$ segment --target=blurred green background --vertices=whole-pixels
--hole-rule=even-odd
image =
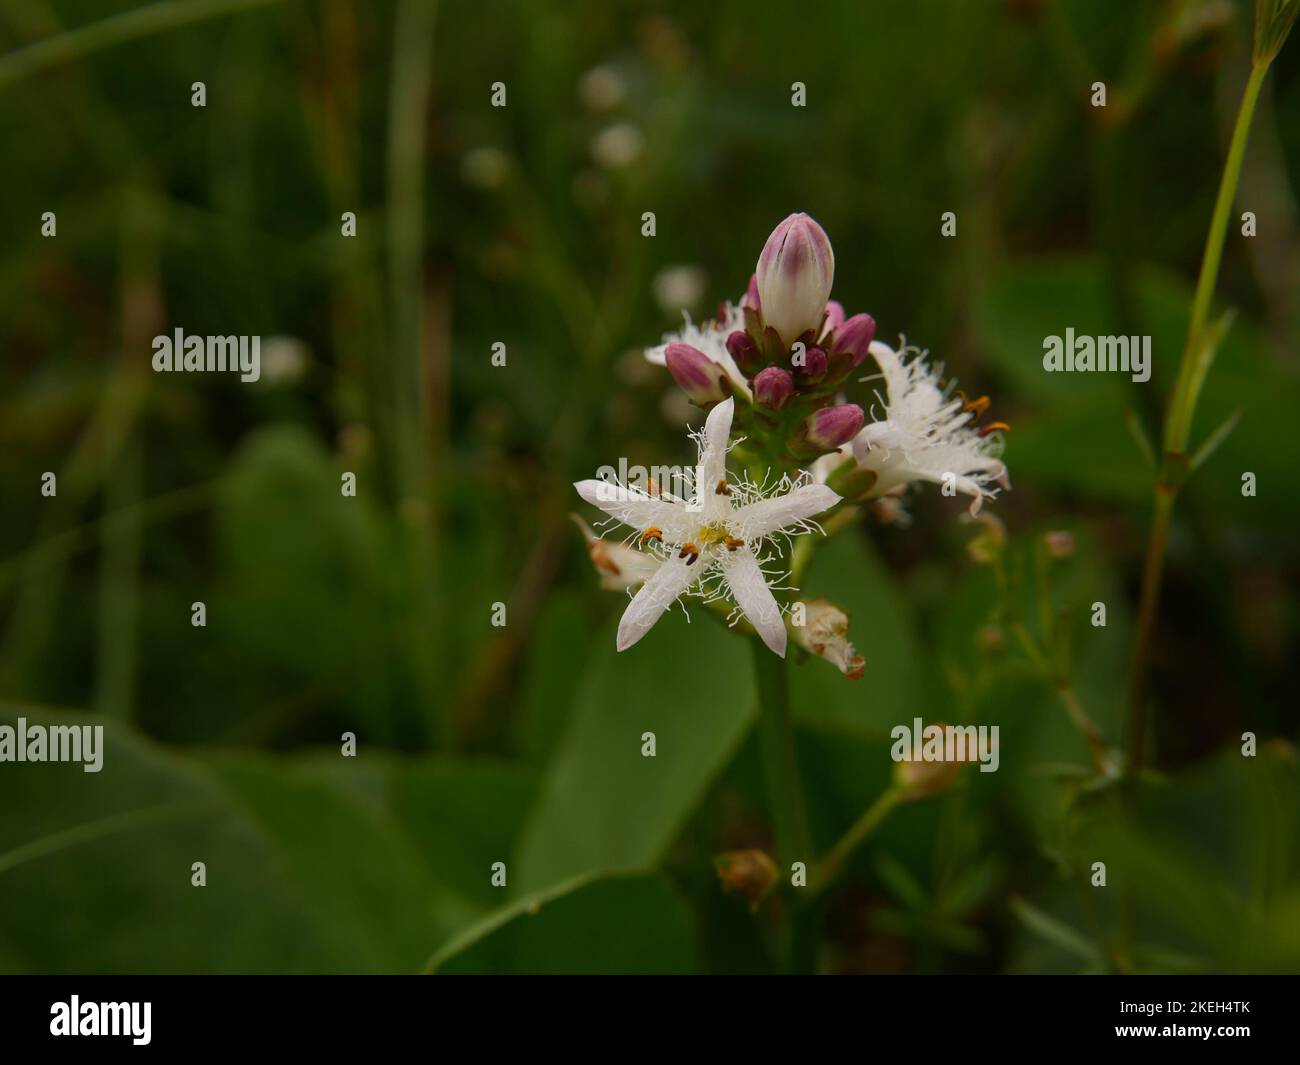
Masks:
[[[889,782],[888,729],[913,718],[1001,725],[1001,767],[888,817],[826,902],[817,960],[824,972],[1300,970],[1297,608],[1300,69],[1293,40],[1266,82],[1235,210],[1258,213],[1257,237],[1230,226],[1218,302],[1240,311],[1202,397],[1196,439],[1241,406],[1244,418],[1179,499],[1153,671],[1153,772],[1129,803],[1096,778],[1058,689],[1068,690],[1118,744],[1152,477],[1126,424],[1127,411],[1153,435],[1175,370],[1230,125],[1250,63],[1248,3],[993,0],[818,4],[316,2],[160,4],[141,23],[103,23],[127,2],[0,1],[0,480],[0,720],[103,722],[105,769],[0,763],[0,969],[7,971],[771,971],[787,913],[777,897],[753,913],[713,875],[715,853],[771,845],[746,641],[707,620],[669,616],[631,653],[613,653],[620,596],[601,591],[568,512],[583,509],[570,485],[605,463],[684,463],[687,407],[639,349],[742,292],[768,231],[792,210],[816,216],[835,243],[837,299],[929,351],[1012,427],[1006,456],[1014,486],[991,506],[1009,530],[1002,572],[969,558],[961,504],[922,492],[908,528],[867,522],[820,549],[804,589],[845,607],[867,677],[851,683],[818,659],[793,665],[794,711],[815,844],[825,851]],[[175,329],[262,336],[262,381],[151,373],[151,337]],[[1153,379],[1042,373],[1042,339],[1065,331],[1153,336]],[[1049,559],[1041,536],[1072,531],[1074,555]],[[1109,86],[1104,113],[1087,104],[1094,80]],[[191,862],[207,863],[208,886],[190,887]],[[642,732],[657,733],[658,757],[640,757]],[[940,236],[942,212],[957,212],[957,238]],[[1096,860],[1107,862],[1108,887],[1088,886]],[[41,237],[42,212],[57,212],[57,238]],[[358,757],[340,757],[341,733],[358,736]],[[343,471],[357,473],[357,498],[339,494]],[[1255,759],[1239,753],[1245,730],[1261,740]],[[39,494],[44,471],[58,473],[57,497]],[[357,237],[340,236],[342,212],[356,212]]]

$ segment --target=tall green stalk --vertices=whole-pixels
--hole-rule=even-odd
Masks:
[[[775,655],[757,639],[751,641],[754,656],[756,684],[759,698],[759,733],[769,802],[775,827],[778,858],[786,876],[793,861],[810,863],[813,858],[802,789],[798,770],[794,735],[790,711],[786,660]]]
[[[792,862],[803,862],[806,868],[813,865],[814,859],[798,765],[789,698],[787,661],[772,653],[759,639],[752,639],[751,645],[754,656],[756,686],[759,700],[759,734],[770,809],[775,828],[777,861],[781,877],[790,878]],[[790,906],[782,931],[781,964],[784,971],[792,973],[811,972],[816,964],[817,929],[820,918],[816,906]]]
[[[396,10],[387,136],[387,241],[391,328],[389,400],[391,450],[403,547],[410,580],[409,623],[405,627],[409,664],[420,707],[435,706],[439,676],[445,675],[437,633],[445,630],[438,585],[435,498],[423,290],[424,199],[427,119],[433,71],[433,50],[437,5],[431,0],[401,0]],[[444,717],[423,711],[395,721],[400,742],[440,740],[446,731]]]
[[[1142,764],[1146,728],[1145,711],[1149,663],[1157,618],[1166,549],[1175,501],[1189,471],[1188,445],[1195,408],[1223,331],[1209,324],[1210,305],[1217,280],[1230,215],[1237,190],[1248,136],[1263,81],[1276,50],[1261,52],[1258,46],[1239,108],[1208,233],[1192,307],[1186,342],[1164,425],[1163,452],[1154,489],[1152,525],[1144,559],[1130,687],[1127,745],[1129,773],[1136,773]]]

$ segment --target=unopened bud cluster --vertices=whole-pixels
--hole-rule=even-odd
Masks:
[[[867,358],[876,326],[868,313],[846,317],[843,306],[829,298],[834,276],[834,253],[822,226],[801,212],[785,219],[769,236],[741,304],[744,326],[726,336],[725,348],[749,387],[747,415],[742,416],[739,402],[737,414],[749,436],[766,455],[801,463],[839,448],[853,439],[864,426],[864,411],[855,404],[836,402],[837,393],[851,373]],[[665,362],[672,375],[693,402],[706,407],[740,391],[736,381],[702,351],[686,343],[672,343],[665,352]]]

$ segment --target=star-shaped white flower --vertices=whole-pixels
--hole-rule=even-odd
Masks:
[[[774,537],[796,535],[818,528],[810,520],[836,504],[841,497],[825,485],[810,483],[806,477],[794,482],[784,481],[770,494],[747,482],[728,482],[725,461],[735,400],[729,398],[711,409],[699,438],[700,456],[695,478],[694,499],[689,502],[672,496],[652,496],[636,488],[592,478],[574,484],[582,498],[633,530],[642,547],[651,547],[662,561],[629,603],[618,628],[617,647],[621,652],[636,643],[679,598],[693,591],[708,599],[727,594],[773,652],[785,656],[787,636],[782,613],[761,566],[762,547]]]
[[[907,482],[926,481],[942,484],[950,478],[956,490],[973,497],[970,513],[977,513],[984,499],[995,495],[994,482],[1008,488],[1007,469],[998,457],[1002,443],[997,431],[1005,427],[998,422],[979,430],[972,424],[987,405],[987,398],[972,404],[942,388],[939,376],[918,352],[908,361],[887,345],[875,340],[868,349],[881,368],[885,384],[885,418],[865,426],[852,441],[852,452],[860,467],[876,472],[877,479],[870,493],[876,498]]]
[[[744,313],[740,305],[727,303],[722,313],[722,320],[709,319],[697,324],[693,323],[688,312],[683,311],[684,326],[680,331],[665,334],[662,343],[645,351],[645,358],[654,365],[667,366],[666,349],[673,343],[684,343],[700,351],[721,368],[742,395],[750,395],[750,386],[726,346],[727,337],[736,331],[745,329]]]

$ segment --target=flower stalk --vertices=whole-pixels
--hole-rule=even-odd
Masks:
[[[1222,329],[1209,324],[1210,306],[1219,271],[1229,219],[1237,191],[1249,133],[1261,88],[1273,55],[1257,53],[1237,115],[1209,229],[1192,306],[1187,337],[1164,426],[1163,451],[1154,488],[1152,524],[1144,559],[1129,694],[1129,716],[1126,740],[1128,773],[1135,775],[1142,765],[1145,744],[1147,683],[1169,533],[1176,499],[1189,470],[1187,450],[1196,404],[1222,336]]]
[[[776,852],[782,876],[788,877],[791,863],[798,861],[809,863],[812,859],[810,838],[802,788],[798,769],[794,733],[790,711],[787,668],[785,660],[769,653],[758,641],[752,641],[756,685],[759,704],[759,734],[766,786],[776,837]]]
[[[833,883],[842,870],[844,865],[865,840],[871,836],[888,815],[906,796],[903,788],[896,784],[888,788],[865,810],[816,867],[814,874],[810,879],[809,891],[817,896]]]

